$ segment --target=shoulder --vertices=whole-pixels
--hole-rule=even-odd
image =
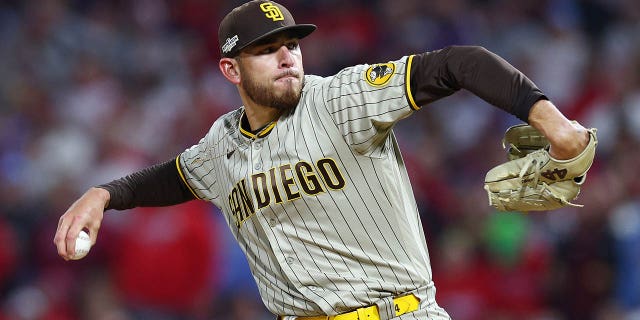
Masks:
[[[303,91],[308,91],[311,89],[316,88],[320,86],[325,82],[327,78],[315,75],[305,75],[304,78],[304,84]]]
[[[359,83],[367,84],[374,87],[379,87],[383,86],[399,75],[404,75],[406,71],[407,65],[410,61],[411,56],[404,56],[397,59],[384,62],[364,63],[343,68],[336,73],[328,77],[308,76],[305,77],[305,85],[310,84],[317,86],[324,85],[333,87]]]
[[[239,129],[239,125],[240,119],[244,111],[244,107],[240,107],[227,113],[222,115],[214,121],[209,131],[208,135],[225,134],[225,133],[229,134],[233,132],[237,132]]]

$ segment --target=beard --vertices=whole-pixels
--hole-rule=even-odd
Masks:
[[[248,97],[257,104],[274,108],[280,110],[285,110],[294,108],[299,102],[304,84],[304,77],[297,73],[289,72],[284,75],[296,75],[301,82],[296,82],[290,81],[284,91],[284,92],[279,93],[272,87],[267,84],[261,83],[249,72],[248,72],[239,64],[240,71],[242,75],[241,81],[241,85]]]

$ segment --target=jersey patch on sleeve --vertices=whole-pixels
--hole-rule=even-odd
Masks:
[[[386,63],[376,64],[371,66],[366,70],[365,74],[365,78],[368,83],[373,86],[382,86],[388,83],[392,77],[395,73],[396,68],[395,64],[390,62],[391,63]]]

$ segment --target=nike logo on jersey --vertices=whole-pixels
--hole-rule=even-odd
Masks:
[[[270,205],[300,199],[303,195],[314,196],[329,190],[342,190],[346,184],[346,180],[336,161],[330,158],[324,158],[319,160],[314,164],[304,161],[300,161],[294,164],[287,163],[263,172],[254,173],[249,178],[238,181],[228,195],[228,203],[235,220],[236,226],[240,228],[242,223],[254,215],[256,211]]]

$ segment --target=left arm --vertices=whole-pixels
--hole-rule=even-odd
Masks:
[[[414,104],[413,108],[417,109],[421,106],[452,94],[460,89],[466,89],[489,103],[514,115],[523,121],[527,121],[530,108],[539,100],[548,100],[532,81],[502,58],[481,47],[475,46],[452,46],[443,49],[416,55],[412,59],[409,83],[410,91],[408,95],[413,97]]]
[[[413,108],[417,109],[421,106],[452,94],[461,88],[466,89],[491,104],[510,113],[541,131],[549,141],[551,146],[550,155],[557,159],[569,159],[579,154],[589,142],[589,135],[584,127],[572,124],[537,87],[534,83],[521,72],[500,57],[481,47],[473,46],[452,46],[439,50],[416,55],[412,58],[407,95]]]
[[[588,131],[581,125],[577,123],[571,123],[549,100],[539,100],[531,109],[528,120],[529,124],[539,130],[549,141],[551,147],[549,151],[550,156],[556,159],[561,160],[572,159],[581,153],[585,148],[589,142],[590,138]]]

